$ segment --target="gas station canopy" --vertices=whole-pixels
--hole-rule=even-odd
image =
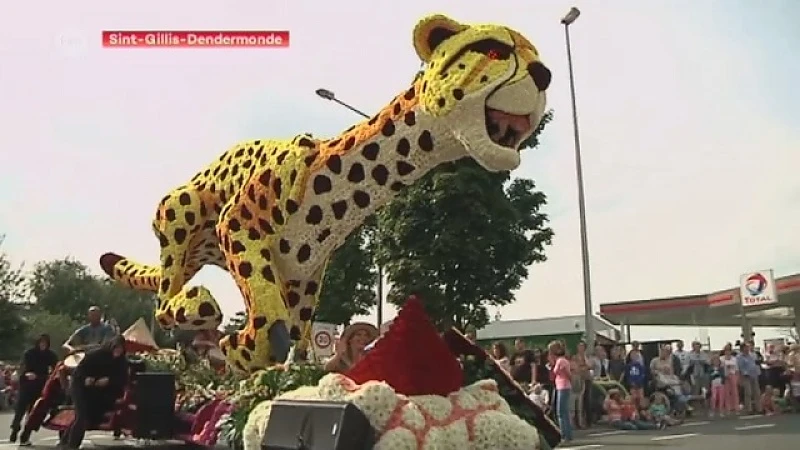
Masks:
[[[739,288],[735,287],[727,290],[706,294],[657,299],[600,304],[600,314],[603,318],[616,325],[673,326],[696,326],[701,327],[724,326],[742,326],[742,309]],[[797,327],[796,318],[800,318],[800,273],[775,279],[778,303],[747,307],[746,312],[747,323],[755,327]]]

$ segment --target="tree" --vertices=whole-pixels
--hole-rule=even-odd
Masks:
[[[24,279],[21,268],[14,268],[6,254],[0,250],[0,359],[17,359],[25,345],[24,336],[28,327],[22,316],[23,306],[18,301],[20,297]],[[1,249],[5,236],[0,236],[0,247]]]
[[[381,232],[377,253],[378,260],[384,264],[391,286],[389,301],[400,306],[410,294],[419,294],[433,320],[441,327],[455,326],[463,331],[468,327],[481,328],[489,322],[487,307],[506,305],[514,301],[514,292],[528,275],[528,265],[545,260],[544,247],[551,243],[553,231],[546,226],[548,219],[540,210],[546,203],[546,195],[535,190],[535,182],[527,179],[511,179],[509,173],[490,173],[469,158],[438,167],[408,188],[378,214],[378,221]],[[525,144],[529,148],[538,146],[538,134],[553,117],[548,112],[534,134]]]
[[[336,250],[326,270],[319,303],[315,315],[315,320],[322,322],[347,325],[351,321],[353,316],[367,314],[376,303],[375,287],[377,278],[370,242],[374,239],[374,221],[368,221],[346,239],[342,246]]]
[[[62,314],[77,322],[85,321],[87,311],[89,307],[98,304],[101,289],[96,278],[92,275],[84,264],[71,258],[58,259],[60,260],[46,261],[37,263],[28,278],[28,288],[37,308],[39,308],[52,314]]]

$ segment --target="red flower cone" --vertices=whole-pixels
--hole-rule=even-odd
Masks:
[[[402,308],[389,331],[377,342],[374,348],[345,375],[357,383],[362,384],[368,381],[384,381],[397,392],[406,396],[425,395],[435,395],[446,396],[461,389],[463,380],[461,366],[428,317],[420,300],[412,295]]]

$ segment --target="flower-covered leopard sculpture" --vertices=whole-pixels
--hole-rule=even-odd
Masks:
[[[470,156],[489,171],[513,170],[520,164],[520,144],[533,133],[545,111],[546,93],[552,77],[533,45],[519,33],[501,25],[466,25],[439,14],[422,19],[413,31],[414,48],[426,67],[413,84],[373,117],[329,139],[318,140],[304,134],[288,140],[259,139],[238,143],[186,183],[169,192],[159,203],[152,226],[161,246],[160,265],[144,265],[110,252],[100,257],[100,265],[110,277],[128,287],[158,293],[157,319],[163,328],[200,329],[216,328],[222,321],[222,311],[207,288],[187,285],[205,264],[225,268],[234,278],[244,299],[248,320],[243,329],[219,342],[231,366],[251,371],[285,359],[294,340],[300,353],[309,345],[310,330],[327,260],[344,239],[381,205],[436,166]]]

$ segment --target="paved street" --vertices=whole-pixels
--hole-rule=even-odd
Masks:
[[[96,447],[101,447],[105,448],[116,447],[128,448],[136,442],[132,441],[114,441],[111,433],[106,432],[90,431],[87,434],[83,447],[87,448]],[[33,448],[54,449],[58,441],[57,433],[49,430],[42,429],[32,436]],[[4,411],[0,413],[0,450],[9,450],[17,448],[17,444],[8,443],[8,437],[12,415]]]
[[[578,439],[566,446],[562,450],[614,449],[619,448],[627,450],[642,450],[655,447],[666,449],[705,450],[719,449],[730,450],[792,450],[800,448],[800,414],[770,417],[758,416],[746,416],[722,419],[693,421],[662,431],[622,431],[598,430],[579,435]]]
[[[694,421],[662,431],[647,431],[629,432],[606,430],[593,430],[581,434],[579,438],[559,450],[621,449],[630,450],[643,450],[655,447],[663,449],[704,450],[722,449],[727,450],[794,450],[800,448],[800,415],[786,415],[774,417],[741,417],[725,419]],[[119,447],[128,448],[134,443],[130,441],[113,441],[110,433],[88,432],[85,447]],[[45,448],[54,448],[58,437],[53,431],[41,430],[33,436],[34,447]],[[17,446],[7,442],[11,416],[3,411],[0,415],[0,450],[9,450]]]

